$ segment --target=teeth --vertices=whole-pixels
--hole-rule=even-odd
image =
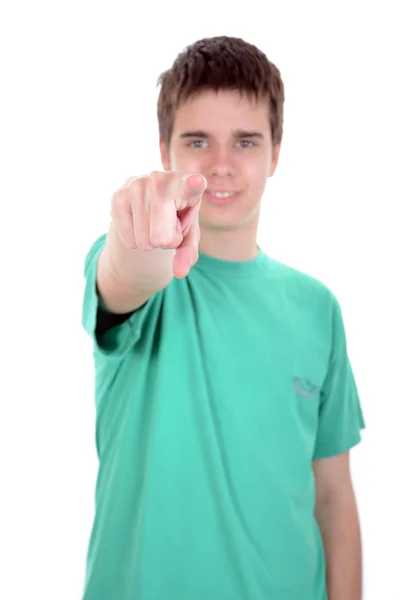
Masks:
[[[233,195],[233,192],[215,192],[211,191],[211,194],[218,198],[225,198],[229,197]]]

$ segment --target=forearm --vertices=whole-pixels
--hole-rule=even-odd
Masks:
[[[157,249],[146,251],[128,249],[124,247],[114,226],[111,224],[107,237],[105,247],[99,257],[97,275],[97,286],[102,300],[109,310],[116,312],[129,312],[136,309],[155,293],[167,286],[172,279],[172,265],[174,250]]]
[[[358,514],[353,490],[352,488],[344,492],[340,492],[327,499],[318,499],[316,509],[316,516],[322,535],[326,559],[328,600],[362,600],[362,559],[361,536]]]

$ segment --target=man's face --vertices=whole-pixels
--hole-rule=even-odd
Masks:
[[[272,146],[267,104],[265,100],[257,102],[236,91],[205,91],[188,100],[176,111],[169,152],[161,140],[160,146],[163,165],[165,170],[177,170],[195,174],[202,174],[207,180],[208,186],[203,196],[200,212],[200,223],[203,227],[222,230],[239,229],[258,217],[260,209],[260,203],[268,177],[273,175],[278,161],[279,153],[279,146],[273,151]]]

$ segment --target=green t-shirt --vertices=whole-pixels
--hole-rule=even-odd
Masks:
[[[336,298],[321,282],[260,253],[254,261],[229,262],[202,255],[185,279],[175,280],[123,323],[98,338],[96,328],[99,301],[96,291],[96,264],[105,240],[104,235],[95,242],[86,257],[83,326],[93,340],[95,373],[96,444],[99,460],[95,516],[88,552],[84,600],[326,600],[325,561],[321,535],[314,514],[315,492],[312,460],[344,453],[360,441],[360,430],[365,426],[357,390],[348,356],[342,314]]]

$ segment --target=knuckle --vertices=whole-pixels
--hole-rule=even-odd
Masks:
[[[150,242],[153,247],[158,248],[171,249],[175,247],[174,242],[175,238],[175,234],[170,232],[166,231],[162,224],[157,224],[157,226],[153,226],[150,235]]]
[[[136,244],[137,248],[143,251],[150,250],[154,249],[149,239],[149,236],[147,232],[144,227],[137,224],[135,228],[135,232]]]
[[[132,181],[131,185],[123,191],[124,201],[127,203],[126,206],[130,205],[132,208],[138,204],[140,204],[145,200],[147,192],[148,181],[145,177],[141,177]]]
[[[130,185],[130,192],[134,194],[141,194],[146,188],[148,180],[148,177],[144,176],[142,176],[133,180]]]
[[[167,174],[159,171],[152,171],[149,177],[152,185],[153,197],[157,198],[161,198],[165,195],[167,184],[168,179]]]
[[[159,232],[155,231],[157,232],[152,232],[150,241],[153,248],[155,248],[168,249],[173,247],[172,243],[173,243],[172,239],[168,236],[166,236],[164,232]]]
[[[161,179],[165,173],[161,171],[160,171],[155,170],[150,172],[149,177],[154,180]]]
[[[117,191],[113,196],[111,202],[111,209],[110,213],[113,218],[118,217],[121,213],[126,211],[129,205],[129,197],[123,191]]]
[[[120,214],[123,209],[124,204],[125,200],[125,195],[120,191],[117,192],[113,194],[111,201],[111,208],[110,213],[112,218],[117,218]]]

